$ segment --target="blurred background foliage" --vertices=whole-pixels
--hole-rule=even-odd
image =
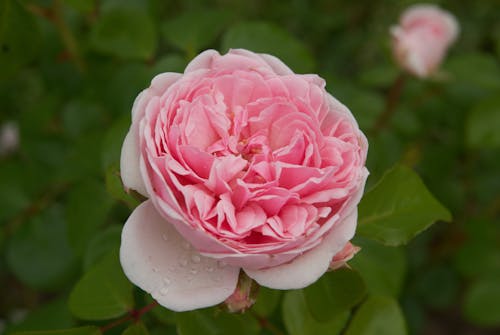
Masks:
[[[365,1],[337,0],[247,1],[207,0],[0,0],[0,124],[10,123],[19,127],[19,148],[0,153],[0,333],[12,334],[18,331],[77,328],[66,333],[50,331],[42,334],[281,334],[403,334],[405,326],[410,334],[500,334],[500,154],[500,3],[496,1],[450,0],[434,1],[456,15],[462,30],[437,79],[423,81],[407,76],[390,119],[381,116],[388,107],[388,97],[400,73],[391,58],[389,28],[412,1],[381,0]],[[398,162],[415,169],[434,196],[452,212],[452,223],[438,223],[404,247],[391,248],[360,236],[354,241],[364,249],[350,262],[353,269],[330,273],[308,290],[283,292],[261,288],[256,306],[243,315],[226,314],[216,308],[177,314],[156,306],[148,314],[150,300],[123,277],[116,255],[121,228],[137,200],[123,192],[119,176],[119,157],[121,144],[130,122],[130,110],[134,99],[156,73],[168,71],[181,72],[189,60],[208,47],[224,52],[237,46],[277,55],[298,73],[317,73],[326,79],[328,91],[349,107],[370,139],[368,190],[376,183],[386,170]],[[355,295],[345,301],[321,296],[321,287],[326,282],[349,282]],[[354,316],[343,310],[362,301]],[[124,317],[129,321],[112,328],[113,318]]]

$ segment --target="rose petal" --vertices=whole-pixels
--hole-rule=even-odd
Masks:
[[[234,292],[238,280],[239,268],[226,265],[221,266],[216,260],[202,256],[197,252],[177,233],[175,229],[158,214],[151,201],[148,200],[137,207],[126,222],[122,234],[122,240],[120,252],[120,260],[126,276],[135,284],[150,294],[163,306],[175,311],[184,311],[211,306],[222,302]]]
[[[132,126],[126,136],[122,147],[120,161],[120,171],[122,182],[127,190],[131,189],[136,191],[146,197],[149,197],[148,193],[144,184],[140,170],[140,157],[139,146],[137,142],[136,127]]]
[[[335,254],[340,251],[345,245],[354,235],[357,219],[357,209],[350,214],[344,220],[336,223],[320,245],[298,257],[289,263],[271,268],[260,270],[254,270],[244,269],[247,275],[258,282],[260,285],[275,289],[299,289],[308,286],[314,282],[328,269],[330,262]]]

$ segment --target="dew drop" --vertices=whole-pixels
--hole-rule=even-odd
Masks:
[[[162,238],[164,241],[168,241],[168,235],[166,234],[162,234]]]
[[[188,250],[192,247],[191,246],[187,241],[183,241],[185,242],[182,242],[182,248],[186,250]]]
[[[217,264],[219,268],[223,268],[228,264],[223,261],[217,261]]]
[[[190,273],[194,275],[198,273],[198,270],[195,268],[191,268]]]
[[[198,255],[197,254],[193,254],[191,257],[191,260],[195,263],[200,263],[201,259],[202,258]]]
[[[158,272],[158,268],[154,267],[152,269],[153,272],[157,273]]]
[[[207,266],[206,269],[208,272],[213,272],[214,271],[214,267],[212,266]]]
[[[188,262],[188,259],[186,258],[181,258],[179,262],[179,264],[182,268],[183,267],[187,266]]]
[[[170,285],[171,281],[168,277],[164,277],[162,280],[163,282],[166,286]]]
[[[166,287],[164,287],[160,289],[160,294],[163,296],[167,294],[168,292],[168,288]]]

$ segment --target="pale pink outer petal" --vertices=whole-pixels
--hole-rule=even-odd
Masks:
[[[194,58],[186,67],[184,73],[186,73],[196,71],[202,69],[209,69],[214,59],[221,56],[217,51],[210,49],[204,51]]]
[[[259,54],[260,57],[264,59],[264,60],[273,70],[276,74],[281,75],[292,75],[295,73],[278,58],[272,55],[266,54]]]
[[[122,182],[127,190],[135,190],[144,196],[149,197],[140,170],[140,157],[139,146],[137,142],[138,137],[137,134],[137,127],[132,126],[126,136],[121,150],[120,165],[120,173]]]
[[[120,252],[120,260],[126,276],[136,285],[148,293],[163,306],[174,311],[184,311],[207,307],[221,303],[233,293],[237,284],[239,272],[239,268],[219,263],[215,260],[199,255],[181,236],[172,225],[167,222],[158,214],[151,201],[148,200],[137,207],[126,222],[122,232],[122,238]]]
[[[136,191],[146,197],[150,197],[144,184],[140,170],[139,128],[139,122],[144,114],[147,104],[153,96],[160,96],[174,83],[183,75],[178,73],[166,72],[155,76],[152,80],[149,88],[142,91],[135,100],[132,109],[132,124],[126,136],[121,150],[120,165],[120,171],[122,182],[127,190],[131,189]]]
[[[336,223],[328,234],[318,246],[298,257],[289,263],[267,269],[259,270],[254,270],[244,269],[247,275],[263,286],[275,289],[299,289],[307,286],[313,283],[326,272],[334,255],[341,251],[345,245],[353,236],[355,231],[357,220],[357,209],[356,209],[343,220]]]

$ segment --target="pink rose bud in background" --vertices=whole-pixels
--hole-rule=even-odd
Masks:
[[[453,15],[445,11],[434,5],[421,4],[412,6],[404,11],[400,19],[399,25],[391,28],[391,33],[393,40],[393,53],[398,64],[403,68],[412,74],[421,78],[427,77],[434,73],[438,68],[446,54],[447,50],[457,37],[459,31],[459,27],[457,22]]]
[[[19,143],[19,129],[17,123],[12,121],[3,123],[0,127],[0,156],[6,155],[10,153],[14,152],[18,149]]]
[[[125,274],[132,282],[150,294],[163,306],[176,311],[190,310],[220,304],[235,292],[241,270],[260,285],[276,289],[298,289],[312,284],[328,269],[333,258],[344,249],[354,234],[357,222],[357,205],[362,195],[368,172],[365,166],[368,144],[350,111],[326,91],[324,80],[313,74],[297,75],[276,57],[238,49],[222,55],[213,50],[205,51],[192,60],[183,73],[163,73],[153,79],[150,87],[138,96],[132,109],[132,123],[123,145],[121,157],[121,177],[126,188],[140,193],[148,199],[135,209],[123,227],[120,257]]]

